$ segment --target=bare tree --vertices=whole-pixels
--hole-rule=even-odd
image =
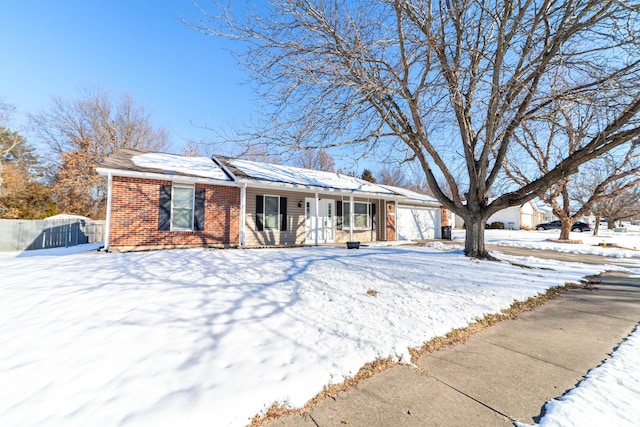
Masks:
[[[331,172],[335,172],[335,163],[333,157],[326,152],[326,150],[321,149],[317,150],[305,150],[293,160],[293,165],[296,166],[308,169]]]
[[[378,170],[375,175],[379,177],[378,182],[384,185],[389,185],[408,189],[423,194],[432,195],[427,183],[423,176],[407,175],[399,165],[391,165],[387,164]]]
[[[202,143],[199,143],[193,140],[188,140],[185,146],[181,149],[180,154],[185,156],[194,157],[200,157],[204,156],[203,151],[204,148]]]
[[[489,216],[502,209],[527,202],[576,170],[582,164],[626,142],[630,135],[640,134],[640,127],[628,124],[640,112],[640,97],[637,86],[640,63],[637,41],[639,2],[612,0],[461,0],[453,1],[419,0],[337,1],[322,0],[274,0],[257,15],[234,16],[228,9],[204,14],[202,21],[189,24],[208,34],[227,37],[245,42],[238,54],[266,104],[264,123],[254,132],[248,132],[246,138],[285,147],[325,147],[350,145],[366,154],[378,150],[399,150],[420,163],[430,188],[443,205],[464,218],[466,225],[465,253],[471,257],[490,258],[484,244],[484,227]],[[593,102],[609,105],[616,112],[587,135],[580,148],[558,160],[547,173],[525,185],[503,192],[490,202],[488,197],[502,173],[505,156],[519,129],[550,102],[594,93]],[[457,183],[451,168],[464,167],[466,180]],[[562,91],[548,89],[559,75],[563,80]],[[449,196],[441,186],[440,179],[451,189]]]
[[[608,228],[610,229],[615,227],[616,222],[640,217],[640,186],[637,186],[616,196],[595,204],[592,211],[596,218],[596,222],[593,234],[597,236],[599,227],[600,219],[605,219],[608,224]]]
[[[565,157],[573,155],[581,149],[607,113],[607,108],[594,109],[591,102],[579,99],[569,100],[556,100],[539,111],[538,115],[522,126],[514,136],[514,143],[506,155],[504,173],[519,186],[525,186],[548,173]],[[630,134],[625,143],[576,169],[576,175],[566,175],[553,182],[545,192],[539,195],[540,199],[551,207],[554,214],[562,223],[559,240],[568,240],[572,225],[575,221],[590,213],[595,205],[620,195],[640,182],[640,163],[638,159],[640,152],[640,138]]]
[[[103,217],[106,195],[106,183],[95,173],[95,167],[118,148],[133,148],[158,151],[168,149],[168,135],[164,129],[153,125],[149,116],[141,105],[133,100],[132,95],[124,94],[116,100],[108,93],[98,88],[84,88],[77,99],[69,100],[58,97],[53,98],[50,108],[42,113],[30,116],[31,121],[38,135],[50,148],[52,152],[53,187],[59,209],[63,212],[71,212],[94,217]]]
[[[379,182],[384,185],[388,185],[400,187],[404,187],[407,186],[408,180],[403,170],[399,167],[393,167],[389,165],[385,165],[377,171],[376,174],[379,178]]]
[[[608,223],[608,228],[614,228],[616,221],[632,218],[640,213],[640,166],[638,157],[640,153],[636,153],[636,158],[626,157],[626,164],[617,164],[611,156],[607,156],[592,164],[588,164],[586,169],[575,175],[570,194],[573,204],[580,206],[590,206],[590,211],[596,218],[593,234],[597,236],[601,219],[605,219]]]
[[[267,146],[263,145],[251,145],[248,146],[238,154],[235,156],[243,159],[252,161],[269,163],[274,164],[282,164],[281,157],[276,153],[270,150]]]

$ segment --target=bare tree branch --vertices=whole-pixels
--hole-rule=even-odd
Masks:
[[[458,0],[454,1],[406,0],[331,1],[327,0],[273,0],[258,14],[249,9],[238,14],[226,9],[203,13],[201,21],[187,23],[206,34],[239,40],[238,58],[256,88],[265,116],[255,129],[244,134],[245,140],[275,149],[289,149],[349,146],[351,151],[360,150],[361,155],[379,151],[406,150],[416,159],[433,193],[444,206],[462,216],[467,224],[466,254],[477,257],[487,257],[483,235],[486,219],[498,210],[526,202],[577,171],[582,164],[626,143],[637,135],[640,66],[637,33],[640,2],[611,0]],[[576,102],[600,112],[601,123],[592,127],[573,153],[548,159],[547,172],[503,191],[491,203],[489,198],[504,181],[506,159],[516,141],[535,140],[535,134],[525,138],[526,129],[537,130],[531,123],[541,121],[558,101]],[[544,153],[545,147],[533,145],[530,153]],[[466,171],[462,181],[456,178],[461,166]]]

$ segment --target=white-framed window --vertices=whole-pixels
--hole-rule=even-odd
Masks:
[[[264,228],[271,230],[278,230],[280,225],[279,216],[280,201],[278,196],[272,196],[264,195]]]
[[[353,229],[371,229],[370,207],[370,203],[366,202],[361,202],[353,201],[354,210],[353,215],[354,225]],[[351,217],[350,210],[352,205],[348,202],[344,202],[343,207],[343,227],[347,229],[351,229]]]
[[[195,187],[191,185],[175,184],[172,186],[171,205],[171,230],[176,231],[192,231],[194,228],[194,217]]]

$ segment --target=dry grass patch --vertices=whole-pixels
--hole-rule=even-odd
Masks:
[[[488,314],[465,327],[452,330],[444,336],[437,337],[424,343],[420,348],[410,348],[411,362],[415,364],[422,355],[434,352],[440,349],[465,342],[471,336],[501,321],[508,319],[514,319],[523,312],[530,311],[559,296],[566,291],[573,289],[596,289],[593,281],[583,280],[579,283],[568,282],[563,286],[550,288],[545,293],[530,297],[523,301],[515,301],[508,309],[503,309],[500,313]],[[261,426],[278,418],[289,415],[300,415],[304,416],[310,412],[313,407],[328,398],[336,399],[340,392],[345,392],[356,387],[363,381],[400,363],[389,357],[374,360],[363,365],[353,377],[346,378],[342,383],[325,385],[323,390],[306,403],[303,408],[293,409],[289,407],[287,403],[274,403],[266,411],[253,417],[249,426],[254,427]],[[371,295],[368,290],[367,294]]]
[[[509,319],[515,319],[521,313],[532,310],[559,296],[563,293],[571,289],[587,289],[591,290],[596,289],[593,282],[583,279],[580,283],[566,282],[564,286],[549,288],[545,293],[530,297],[523,301],[515,301],[509,308],[501,310],[501,313],[488,314],[465,327],[452,330],[443,337],[438,337],[426,342],[420,348],[410,348],[411,362],[415,364],[421,356],[434,352],[442,348],[447,347],[465,342],[469,337],[501,321]]]
[[[260,413],[255,415],[251,420],[249,426],[261,426],[271,421],[273,421],[286,415],[298,413],[298,411],[289,407],[288,403],[284,402],[285,403],[274,402],[271,406],[264,411]]]
[[[312,408],[323,401],[328,398],[336,399],[339,393],[344,392],[356,387],[361,382],[400,363],[389,357],[377,359],[362,366],[356,374],[352,377],[347,378],[341,383],[325,385],[322,391],[315,396],[306,403],[303,408],[292,409],[287,404],[275,403],[265,411],[254,416],[251,420],[249,427],[255,427],[262,426],[269,422],[288,415],[300,415],[304,416],[309,413]]]
[[[352,377],[347,378],[341,383],[325,385],[323,390],[306,403],[304,409],[308,410],[310,409],[327,398],[331,398],[335,400],[338,394],[349,390],[356,387],[361,382],[391,368],[399,363],[398,361],[394,361],[391,357],[377,359],[362,366],[356,374]]]

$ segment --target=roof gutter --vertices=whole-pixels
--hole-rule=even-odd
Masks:
[[[236,182],[230,181],[223,181],[210,178],[176,174],[172,175],[160,173],[148,172],[141,172],[125,170],[103,168],[99,167],[96,170],[99,175],[106,176],[110,175],[115,176],[133,178],[150,179],[183,183],[195,184],[196,183],[236,187],[240,186]]]
[[[152,172],[143,172],[127,170],[105,168],[99,167],[96,169],[97,173],[103,176],[113,176],[156,180],[190,184],[198,183],[234,187],[239,187],[265,189],[284,189],[294,191],[307,191],[311,193],[315,193],[327,195],[352,195],[356,197],[375,198],[390,200],[402,203],[419,204],[417,205],[439,207],[440,203],[436,201],[429,201],[412,199],[396,193],[379,193],[345,189],[339,189],[278,182],[263,181],[236,177],[220,160],[212,156],[211,160],[222,169],[231,181],[223,181],[209,178],[186,175],[160,173]]]

